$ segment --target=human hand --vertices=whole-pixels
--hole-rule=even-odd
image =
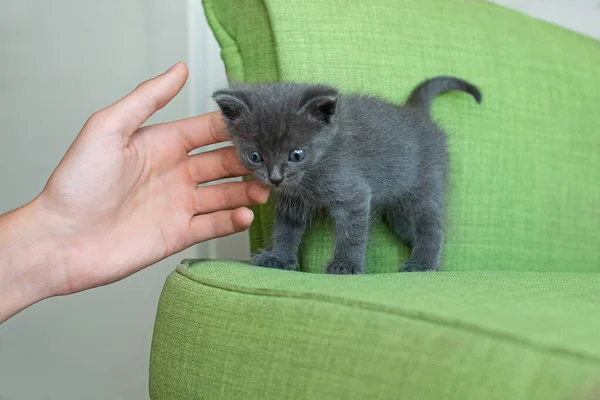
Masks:
[[[153,114],[168,103],[182,88],[187,78],[187,67],[179,62],[165,73],[143,83],[123,99],[91,116],[54,172],[40,195],[20,212],[21,223],[35,229],[36,246],[44,246],[52,255],[35,270],[29,269],[30,280],[43,283],[35,286],[40,298],[75,292],[116,281],[196,243],[248,229],[254,215],[244,206],[266,202],[269,191],[254,181],[224,183],[211,186],[196,187],[199,184],[223,178],[250,174],[240,165],[236,152],[230,147],[190,156],[189,152],[199,147],[227,140],[226,131],[218,112],[178,121],[139,128]]]

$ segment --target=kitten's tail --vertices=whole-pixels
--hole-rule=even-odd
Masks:
[[[412,106],[422,107],[428,110],[431,102],[434,97],[440,94],[450,91],[463,91],[473,96],[477,103],[481,103],[482,97],[480,90],[474,85],[468,82],[458,78],[449,76],[438,76],[424,81],[417,86],[412,92],[408,98],[406,104]]]

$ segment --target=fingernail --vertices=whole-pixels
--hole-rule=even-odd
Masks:
[[[176,67],[180,62],[177,62],[177,63],[170,67],[165,73],[168,73],[175,69]]]
[[[269,199],[270,195],[270,190],[266,190],[265,193],[262,198],[261,204],[265,204]]]
[[[254,220],[254,213],[250,208],[246,208],[245,206],[246,213],[247,215],[249,211],[249,216],[250,222],[251,224]]]

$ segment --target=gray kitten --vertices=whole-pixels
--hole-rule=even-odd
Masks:
[[[299,245],[309,218],[318,210],[327,210],[335,221],[336,239],[333,257],[325,268],[328,274],[363,274],[370,219],[381,216],[401,240],[411,247],[411,257],[399,267],[401,271],[429,271],[438,269],[443,239],[444,197],[448,158],[445,133],[430,119],[430,103],[434,96],[447,91],[458,90],[470,93],[479,104],[482,96],[476,86],[454,77],[437,77],[423,82],[415,88],[404,105],[400,106],[369,96],[339,94],[337,90],[327,86],[284,83],[238,86],[215,92],[213,96],[220,108],[230,136],[243,164],[251,170],[259,182],[272,187],[277,199],[272,248],[253,257],[253,263],[260,266],[293,270],[297,268]]]

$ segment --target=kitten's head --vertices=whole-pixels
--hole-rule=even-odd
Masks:
[[[336,114],[338,103],[338,94],[335,89],[325,86],[313,86],[285,83],[277,83],[248,86],[238,86],[215,92],[212,96],[221,109],[231,140],[237,150],[242,163],[251,170],[258,181],[277,189],[292,190],[299,185],[306,172],[319,163],[327,149],[331,144],[336,131]]]

